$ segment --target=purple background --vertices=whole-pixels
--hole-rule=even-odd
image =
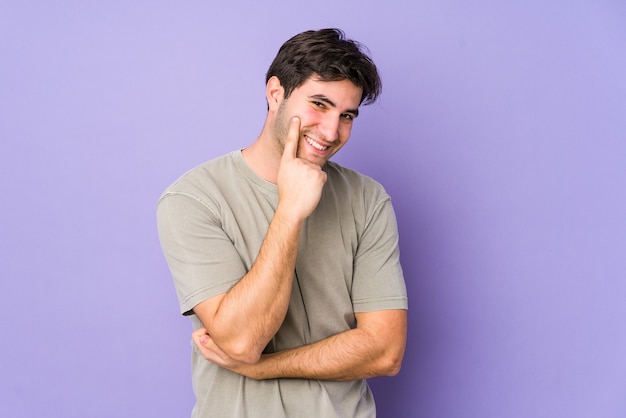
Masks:
[[[309,4],[280,0],[263,2],[165,2],[3,1],[0,5],[0,267],[0,331],[0,417],[187,417],[193,402],[189,369],[189,321],[179,315],[172,282],[157,240],[154,208],[160,192],[184,171],[208,159],[247,145],[257,136],[265,116],[264,73],[280,43],[304,29],[338,26],[369,47],[385,81],[382,101],[363,109],[350,143],[336,159],[380,180],[392,195],[397,210],[410,304],[409,338],[404,367],[399,377],[372,379],[380,416],[457,418],[626,417],[626,4],[622,1],[468,1],[458,0],[319,1]]]

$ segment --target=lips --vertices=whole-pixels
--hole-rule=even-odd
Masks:
[[[308,136],[305,135],[304,138],[306,142],[314,148],[320,151],[325,151],[330,147],[321,144]]]

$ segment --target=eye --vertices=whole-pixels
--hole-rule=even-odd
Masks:
[[[313,101],[312,104],[317,107],[321,108],[325,108],[326,106],[323,102],[317,101]]]
[[[354,115],[348,113],[340,115],[342,118],[348,121],[353,121],[354,119]]]

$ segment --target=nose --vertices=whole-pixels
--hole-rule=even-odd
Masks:
[[[335,115],[328,113],[323,119],[319,125],[318,128],[326,140],[330,142],[333,142],[337,140],[339,136],[339,117]]]

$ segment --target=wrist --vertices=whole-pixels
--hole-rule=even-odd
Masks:
[[[286,228],[293,229],[299,231],[301,228],[306,218],[299,214],[293,211],[286,209],[279,203],[279,204],[274,214],[273,220],[274,220],[282,226]]]

